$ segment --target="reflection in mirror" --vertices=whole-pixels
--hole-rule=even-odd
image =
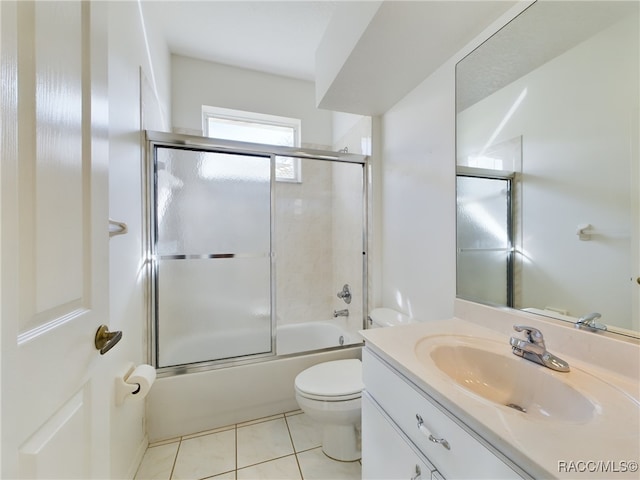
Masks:
[[[640,257],[638,168],[640,99],[639,2],[596,1],[592,2],[537,1],[461,61],[456,68],[458,203],[458,297],[485,303],[510,306],[574,322],[590,312],[599,312],[610,331],[637,336],[640,329],[639,298]],[[502,211],[489,213],[499,202],[504,196]],[[511,186],[499,186],[497,178]],[[499,230],[502,240],[491,234]]]
[[[457,174],[457,262],[458,294],[466,298],[504,305],[513,306],[513,263],[511,197],[511,178],[485,177],[481,176]],[[474,272],[482,272],[486,276],[479,282],[475,277]]]

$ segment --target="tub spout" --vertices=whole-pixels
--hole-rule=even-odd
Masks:
[[[349,316],[349,312],[348,309],[344,309],[342,310],[334,310],[333,317],[336,318],[342,316],[347,317]]]

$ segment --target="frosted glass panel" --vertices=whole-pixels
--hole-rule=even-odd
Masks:
[[[457,176],[458,219],[457,232],[458,248],[468,249],[497,248],[506,248],[510,245],[508,227],[508,184],[508,180]]]
[[[159,367],[271,352],[270,258],[231,258],[233,259],[164,260],[159,263],[158,282],[158,319]]]
[[[157,147],[155,167],[156,237],[156,330],[158,367],[163,367],[267,353],[272,352],[271,261],[271,157],[264,156],[232,154],[180,149],[171,147]]]
[[[156,195],[157,223],[157,255],[196,255],[269,252],[270,248],[270,158],[266,157],[195,151],[161,147],[157,149],[157,191]]]
[[[362,328],[364,287],[363,280],[363,165],[357,164],[301,159],[302,183],[276,183],[275,243],[277,251],[276,292],[276,301],[278,312],[278,326],[328,321],[354,332]],[[319,333],[308,341],[288,347],[281,347],[285,352],[299,351],[337,346],[338,334],[333,344],[324,342]],[[348,283],[352,294],[352,302],[347,304],[335,295]],[[349,316],[335,319],[332,312],[348,308]],[[345,338],[346,343],[358,341],[356,334],[350,338]],[[316,347],[306,347],[312,343]]]
[[[476,300],[485,303],[493,303],[507,306],[507,277],[507,260],[509,255],[508,251],[463,251],[458,253],[457,260],[457,283],[458,295],[469,300]]]
[[[457,294],[464,298],[485,303],[495,303],[505,305],[511,305],[512,278],[510,260],[511,258],[509,180],[458,176],[457,183]]]

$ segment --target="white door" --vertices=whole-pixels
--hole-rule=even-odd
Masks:
[[[101,356],[94,346],[94,336],[100,324],[108,323],[108,165],[106,85],[106,2],[32,2],[0,2],[2,70],[2,117],[1,216],[2,424],[2,478],[109,478],[109,413],[114,375],[107,375],[109,356]]]

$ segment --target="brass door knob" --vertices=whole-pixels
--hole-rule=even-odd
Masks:
[[[95,347],[99,350],[101,355],[104,355],[120,341],[122,337],[122,331],[118,331],[110,332],[106,325],[101,325],[97,331],[95,337],[94,341]]]

